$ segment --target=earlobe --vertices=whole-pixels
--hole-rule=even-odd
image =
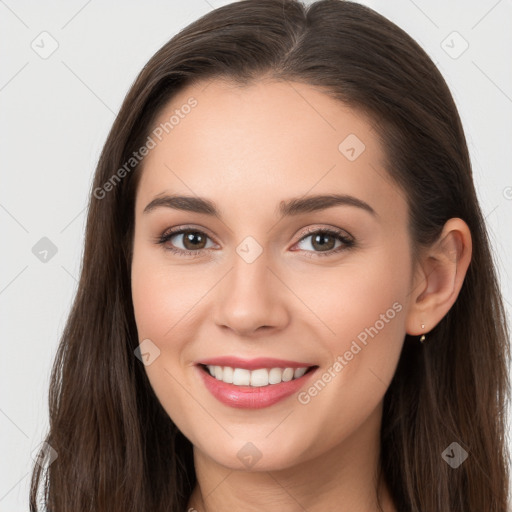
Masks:
[[[448,312],[456,300],[458,296],[471,260],[472,247],[471,234],[468,226],[462,219],[454,218],[447,221],[439,238],[433,245],[424,251],[421,261],[417,262],[417,271],[410,298],[410,304],[406,327],[406,332],[411,335],[424,335],[434,328]]]

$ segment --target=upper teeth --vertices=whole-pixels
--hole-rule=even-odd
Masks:
[[[257,387],[266,386],[270,384],[277,384],[281,382],[286,382],[304,375],[309,367],[297,368],[279,368],[250,370],[239,368],[234,368],[226,366],[221,366],[207,365],[210,374],[218,380],[236,385],[247,385]]]

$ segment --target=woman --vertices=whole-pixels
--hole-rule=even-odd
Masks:
[[[307,7],[294,0],[240,1],[215,10],[185,28],[151,58],[129,91],[108,137],[95,174],[88,215],[83,265],[78,291],[55,361],[50,393],[50,429],[46,441],[59,455],[47,468],[45,503],[49,511],[229,510],[474,511],[507,511],[508,457],[504,441],[507,392],[508,331],[482,214],[477,200],[462,126],[448,87],[427,54],[402,30],[367,7],[337,0],[321,0]],[[38,465],[33,474],[30,510],[34,510],[43,473]]]

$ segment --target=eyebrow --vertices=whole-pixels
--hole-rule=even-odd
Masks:
[[[365,210],[373,216],[378,218],[378,215],[370,205],[362,200],[350,195],[338,194],[326,194],[322,195],[313,195],[281,201],[277,209],[277,213],[282,217],[289,216],[293,216],[318,211],[337,206],[350,206],[359,208]],[[209,215],[221,219],[221,214],[215,203],[209,199],[193,196],[165,195],[153,199],[145,208],[142,212],[145,214],[158,208],[163,207]]]

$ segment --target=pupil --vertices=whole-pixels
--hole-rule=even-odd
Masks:
[[[194,244],[194,239],[197,238],[199,239],[199,243],[201,243],[201,238],[202,238],[200,234],[196,232],[189,232],[185,237],[185,241],[186,241],[185,245],[186,247],[187,243],[191,243],[192,244],[192,248],[197,248],[197,244],[195,242]]]
[[[329,243],[319,242],[319,240],[322,240],[326,238],[332,242],[332,237],[328,234],[317,234],[314,238],[313,246],[314,245],[318,243],[320,247],[325,249],[325,245],[329,245]]]

